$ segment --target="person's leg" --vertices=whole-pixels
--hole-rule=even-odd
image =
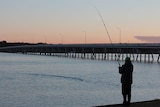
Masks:
[[[127,101],[128,99],[127,104],[128,105],[130,105],[131,99],[131,85],[128,85],[128,92],[127,93],[128,97]]]
[[[129,94],[128,97],[128,102],[130,105],[131,98],[131,94]]]
[[[129,88],[128,99],[129,105],[131,101],[131,85],[130,83]]]
[[[126,84],[122,84],[122,89],[123,101],[123,105],[127,105],[127,103],[128,101],[127,102],[128,98],[127,99],[128,94],[127,96],[128,90],[128,85]]]
[[[125,86],[126,85],[122,84],[122,90],[123,100],[123,104],[127,103],[126,102],[126,97],[125,90]]]
[[[123,94],[123,103],[125,106],[126,102],[126,96],[127,95]]]

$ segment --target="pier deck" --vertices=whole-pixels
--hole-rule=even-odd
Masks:
[[[40,45],[30,45],[16,46],[2,47],[0,48],[0,52],[17,53],[33,54],[42,55],[47,55],[60,56],[78,58],[96,59],[100,59],[104,60],[108,59],[115,60],[124,60],[125,56],[130,56],[132,60],[139,61],[141,62],[142,60],[146,62],[151,62],[155,61],[154,56],[152,55],[157,55],[157,57],[156,61],[159,62],[160,58],[160,43],[143,43],[139,44],[133,43],[135,44],[128,44],[125,43],[121,44],[64,44]]]

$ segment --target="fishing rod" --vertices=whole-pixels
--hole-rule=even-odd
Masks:
[[[102,23],[104,26],[106,32],[108,36],[109,40],[111,44],[112,45],[113,45],[112,42],[110,35],[107,28],[102,16],[100,12],[96,6],[95,5],[95,10],[96,8],[97,12],[101,19]]]
[[[99,10],[95,5],[94,7],[96,10],[101,20],[103,25],[104,25],[105,30],[108,36],[110,43],[113,49],[113,44],[109,33],[107,27],[101,14]],[[120,63],[117,59],[117,61],[120,67]]]

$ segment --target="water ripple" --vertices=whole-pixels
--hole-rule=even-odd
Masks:
[[[75,77],[67,76],[58,75],[54,75],[42,74],[27,74],[29,75],[36,76],[49,77],[61,78],[66,79],[74,80],[81,81],[85,81],[83,79]]]

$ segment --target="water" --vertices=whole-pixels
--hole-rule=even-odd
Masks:
[[[64,58],[60,57],[31,55],[13,54],[4,53],[0,53],[0,107],[89,107],[98,105],[102,105],[122,103],[120,76],[118,72],[118,65],[116,61],[89,60],[79,59]],[[157,63],[141,63],[133,62],[134,66],[134,72],[133,77],[134,81],[132,88],[132,102],[142,101],[147,100],[160,99],[160,84],[159,80],[160,76],[160,65]],[[122,64],[124,62],[119,62]]]

